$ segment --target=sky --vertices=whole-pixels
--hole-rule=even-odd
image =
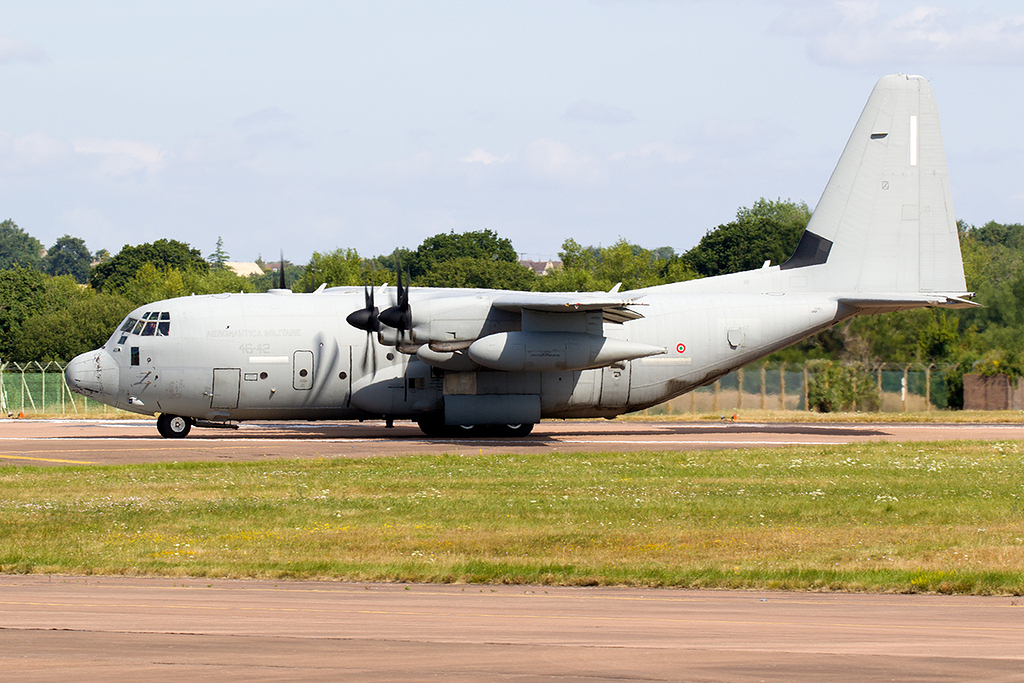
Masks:
[[[350,247],[367,257],[416,246],[434,234],[489,229],[510,240],[525,259],[556,258],[564,239],[605,247],[621,239],[650,248],[670,246],[681,253],[761,197],[804,201],[813,209],[877,78],[900,71],[928,77],[938,102],[957,217],[971,224],[1024,222],[1024,3],[1014,1],[598,0],[273,1],[77,2],[0,2],[0,220],[9,218],[48,247],[64,234],[83,238],[92,252],[171,237],[211,254],[219,236],[232,260],[285,257],[304,264],[312,253]]]

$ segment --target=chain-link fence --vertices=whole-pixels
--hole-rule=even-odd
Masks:
[[[67,388],[63,374],[66,364],[51,362],[44,364],[36,362],[21,364],[11,362],[0,364],[0,416],[52,415],[59,416],[93,415],[98,416],[111,415],[120,412],[106,405],[72,392]]]
[[[754,364],[727,375],[716,382],[644,412],[651,415],[661,414],[734,412],[738,410],[812,410],[816,408],[815,377],[822,369],[821,362],[811,362],[804,364]],[[917,364],[903,365],[887,363],[871,367],[858,367],[854,380],[862,382],[858,396],[846,409],[888,412],[921,412],[946,408],[950,392],[946,379],[956,368]],[[70,391],[62,378],[65,365],[56,362],[19,364],[11,362],[0,364],[0,414],[8,416],[25,415],[86,416],[112,415],[120,411]]]
[[[739,410],[793,410],[802,411],[819,409],[821,389],[814,380],[828,366],[838,366],[850,370],[846,378],[853,383],[852,400],[841,409],[882,412],[923,412],[948,408],[951,389],[946,379],[957,372],[956,366],[884,363],[876,366],[843,366],[825,361],[811,361],[799,364],[785,364],[757,363],[731,373],[712,383],[644,412],[649,415],[692,413],[732,413]]]

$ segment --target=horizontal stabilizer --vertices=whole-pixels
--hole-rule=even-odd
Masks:
[[[859,309],[868,309],[872,310],[883,309],[900,310],[918,307],[931,307],[957,309],[970,308],[980,306],[980,304],[958,296],[950,294],[927,293],[918,295],[903,293],[886,294],[873,294],[869,296],[845,297],[838,300],[840,304]]]

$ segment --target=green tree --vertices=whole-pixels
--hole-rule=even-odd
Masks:
[[[230,257],[228,253],[223,246],[223,240],[221,236],[218,236],[215,251],[208,256],[207,260],[211,267],[215,269],[222,269],[227,268],[225,264],[229,261]]]
[[[91,272],[90,283],[93,288],[104,291],[125,292],[128,284],[145,263],[150,263],[158,270],[168,267],[181,271],[196,272],[206,274],[209,270],[209,265],[203,258],[200,252],[186,244],[175,240],[160,239],[154,242],[135,246],[125,245],[118,254],[106,262],[96,265]]]
[[[79,283],[84,284],[88,281],[92,257],[85,244],[84,240],[65,234],[56,241],[42,260],[42,270],[51,276],[70,275]]]
[[[461,233],[443,233],[427,238],[414,252],[401,255],[402,265],[410,274],[415,283],[439,264],[459,258],[473,258],[488,262],[518,263],[518,256],[510,240],[500,237],[488,228],[484,230]]]
[[[546,291],[606,291],[620,282],[623,290],[627,290],[692,279],[696,276],[687,263],[681,260],[672,247],[661,247],[652,251],[620,239],[610,247],[583,246],[572,239],[567,239],[563,243],[559,256],[563,264],[563,268],[547,274],[538,279],[537,288]]]
[[[313,291],[322,284],[329,286],[348,286],[364,284],[363,261],[354,249],[348,249],[338,248],[333,251],[324,253],[317,252],[313,253],[301,276],[292,287],[296,291],[307,292]]]
[[[15,341],[25,320],[42,310],[45,304],[45,286],[46,276],[40,271],[17,266],[0,271],[0,360],[19,360],[13,356]]]
[[[17,226],[11,218],[0,222],[0,270],[6,270],[16,266],[37,270],[41,269],[43,245],[39,240],[33,237]]]
[[[708,232],[695,247],[684,254],[683,258],[698,275],[705,277],[760,268],[767,259],[776,265],[783,263],[795,250],[800,237],[810,218],[811,213],[806,204],[780,200],[772,201],[761,198],[750,208],[739,208],[735,221],[720,226]]]
[[[251,275],[247,277],[256,292],[266,292],[271,289],[278,288],[280,284],[279,263],[275,262],[267,263],[259,256],[255,262],[264,270],[263,275]],[[302,279],[304,272],[304,267],[295,265],[284,259],[285,279],[287,288],[295,289],[297,282]]]
[[[457,257],[453,259],[438,262],[426,273],[417,280],[417,285],[433,287],[479,288],[529,291],[533,289],[537,276],[531,269],[521,265],[517,262],[498,261],[469,257]]]
[[[205,273],[194,270],[182,270],[169,266],[159,269],[152,263],[146,262],[125,287],[125,295],[136,307],[156,301],[184,296],[221,293],[253,292],[257,290],[249,278],[241,277],[229,269],[215,269]]]
[[[29,362],[67,361],[79,354],[103,345],[121,321],[135,305],[122,295],[97,292],[89,288],[82,288],[69,276],[45,278],[38,310],[24,320],[12,340],[12,359],[22,363]]]
[[[808,407],[823,412],[858,410],[876,410],[878,406],[878,396],[871,375],[859,365],[843,365],[833,361],[818,360],[808,364],[811,374],[808,384]]]

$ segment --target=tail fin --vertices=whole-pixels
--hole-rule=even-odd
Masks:
[[[966,286],[937,111],[930,86],[923,77],[902,75],[885,76],[877,82],[792,258],[781,266],[782,270],[804,268],[815,288],[855,293],[965,293]]]

